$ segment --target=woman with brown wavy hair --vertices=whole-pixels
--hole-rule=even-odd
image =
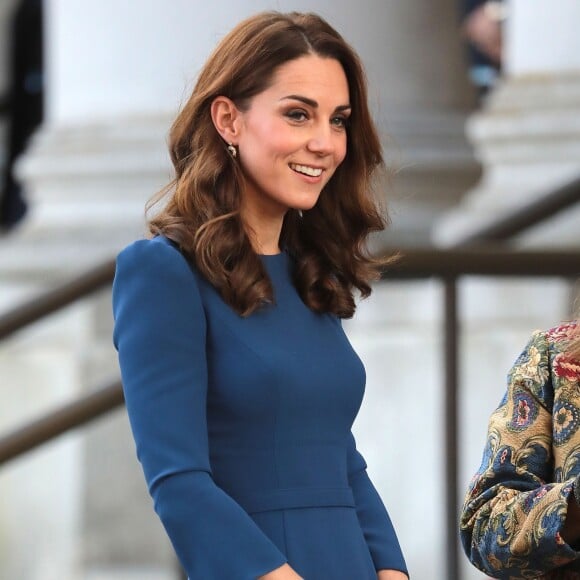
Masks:
[[[148,223],[153,238],[136,242],[119,254],[114,289],[115,334],[128,412],[140,459],[156,510],[190,579],[337,580],[391,580],[407,578],[405,563],[389,516],[367,475],[365,461],[356,449],[351,430],[364,391],[364,368],[348,342],[339,321],[355,313],[354,291],[366,297],[381,265],[367,254],[365,243],[369,233],[383,229],[385,222],[371,194],[373,178],[383,167],[381,145],[369,113],[364,71],[354,51],[327,22],[313,14],[261,13],[241,23],[223,39],[202,69],[193,92],[172,126],[169,145],[176,177],[152,202],[149,209],[160,208]]]

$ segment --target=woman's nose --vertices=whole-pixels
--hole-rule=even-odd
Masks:
[[[321,155],[327,155],[333,153],[335,146],[335,137],[332,133],[332,129],[329,127],[326,128],[322,127],[318,127],[313,132],[309,139],[307,147],[312,152]]]

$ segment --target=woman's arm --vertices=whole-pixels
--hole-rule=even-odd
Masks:
[[[237,503],[213,482],[209,458],[206,407],[207,376],[205,316],[195,276],[182,255],[164,239],[138,241],[119,255],[113,293],[115,321],[114,341],[119,353],[126,405],[140,460],[156,510],[189,577],[207,580],[222,580],[226,578],[257,578],[283,565],[286,558]]]
[[[578,558],[578,554],[565,541],[565,523],[572,491],[573,477],[554,484],[552,448],[554,443],[552,411],[554,390],[551,380],[551,364],[549,344],[545,334],[536,332],[510,371],[507,391],[502,402],[489,421],[488,438],[481,467],[472,480],[467,493],[460,522],[460,533],[465,552],[475,566],[492,577],[534,577],[543,575]]]
[[[348,446],[348,462],[349,484],[353,492],[356,507],[357,515],[375,567],[383,576],[377,576],[381,580],[394,580],[400,578],[406,579],[408,575],[405,560],[395,531],[387,511],[381,499],[367,474],[365,460],[357,450],[354,438],[351,433]]]

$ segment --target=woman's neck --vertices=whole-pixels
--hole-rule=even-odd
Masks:
[[[242,218],[253,248],[256,253],[266,255],[276,254],[280,252],[280,237],[284,218],[284,214],[270,215],[261,212],[253,211],[246,207],[242,212]]]

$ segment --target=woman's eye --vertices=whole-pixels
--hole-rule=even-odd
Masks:
[[[336,116],[331,119],[331,124],[336,127],[339,128],[346,128],[348,123],[348,118],[344,116]]]
[[[307,115],[305,111],[301,110],[292,110],[288,112],[287,111],[286,116],[289,118],[294,121],[303,121],[307,119]]]

